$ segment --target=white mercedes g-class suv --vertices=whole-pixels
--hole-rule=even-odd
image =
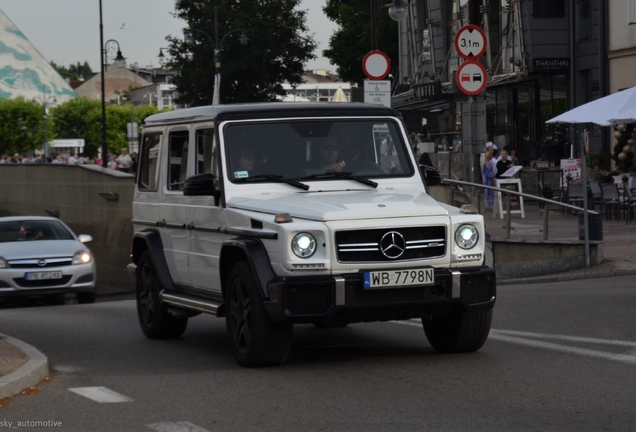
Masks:
[[[263,103],[189,108],[150,116],[144,120],[133,208],[132,271],[136,281],[137,308],[141,327],[148,338],[178,338],[184,333],[188,318],[203,312],[225,318],[232,351],[241,366],[281,365],[290,353],[293,324],[310,323],[319,327],[342,326],[357,322],[420,319],[430,344],[439,352],[466,352],[480,349],[489,335],[496,288],[495,271],[485,265],[485,225],[481,214],[436,202],[428,193],[407,140],[407,134],[399,112],[386,107],[356,103]]]

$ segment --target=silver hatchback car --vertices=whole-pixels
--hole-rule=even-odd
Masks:
[[[66,293],[75,293],[78,303],[91,303],[95,301],[96,268],[93,256],[84,244],[93,240],[89,235],[76,236],[68,226],[58,219],[50,217],[28,216],[0,217],[0,299],[15,296],[49,296],[54,304],[64,304]]]

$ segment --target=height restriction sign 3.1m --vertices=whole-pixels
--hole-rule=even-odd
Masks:
[[[459,29],[455,37],[455,47],[458,54],[466,60],[475,60],[482,56],[485,52],[487,47],[487,40],[485,32],[480,27],[473,25],[466,25]]]

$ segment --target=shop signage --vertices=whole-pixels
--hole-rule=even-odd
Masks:
[[[569,71],[570,67],[570,58],[534,58],[533,61],[533,72],[552,71],[556,71],[565,72]]]
[[[522,193],[521,180],[519,179],[496,179],[496,187],[516,192]],[[510,214],[521,214],[521,218],[525,218],[525,214],[523,202],[523,197],[518,195],[506,195],[510,201]],[[497,192],[497,203],[501,220],[507,212],[507,208],[508,206],[503,197],[501,192]],[[494,210],[493,214],[493,218],[496,217]]]
[[[439,80],[436,80],[429,83],[413,85],[414,94],[417,99],[427,99],[439,96],[441,95],[441,85]]]

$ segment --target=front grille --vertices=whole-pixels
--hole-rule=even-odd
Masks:
[[[336,239],[338,259],[341,262],[388,262],[421,259],[427,259],[444,256],[446,252],[446,226],[429,226],[427,227],[409,227],[389,228],[336,232]],[[384,236],[392,232],[398,233],[403,237],[405,249],[400,256],[393,258],[387,255],[396,255],[389,253],[385,255],[382,251],[383,246],[386,252],[393,252],[394,250],[387,250],[382,240]],[[386,238],[385,242],[390,239]]]
[[[485,302],[490,300],[495,294],[495,284],[492,275],[484,275],[482,274],[476,275],[468,273],[461,276],[460,299],[469,304]]]
[[[72,276],[68,275],[63,277],[60,279],[56,279],[28,281],[23,278],[17,278],[13,279],[16,284],[21,287],[26,288],[50,287],[54,287],[66,285],[70,281]]]
[[[33,269],[39,269],[49,267],[55,267],[68,266],[72,265],[72,257],[61,257],[59,258],[50,258],[42,259],[44,265],[39,264],[40,259],[34,259],[12,260],[8,262],[10,268]]]

